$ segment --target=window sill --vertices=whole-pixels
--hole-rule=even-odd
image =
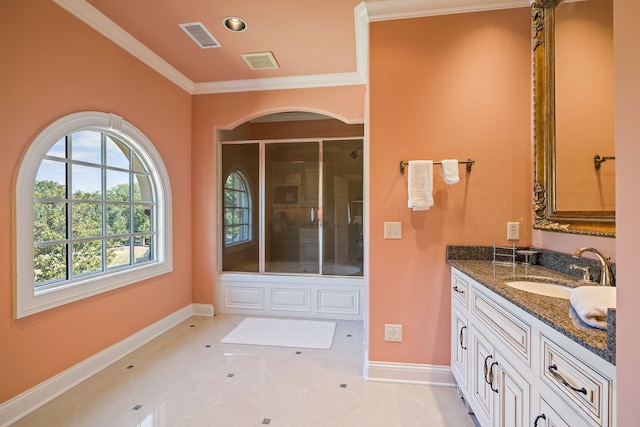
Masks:
[[[44,290],[33,292],[27,295],[18,287],[14,317],[18,319],[90,297],[168,273],[172,271],[172,265],[168,262],[154,262],[134,268],[108,274]]]

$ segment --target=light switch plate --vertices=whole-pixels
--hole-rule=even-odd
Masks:
[[[402,342],[402,325],[396,324],[385,324],[385,336],[384,340],[392,342]]]
[[[384,239],[402,239],[402,222],[384,222]]]

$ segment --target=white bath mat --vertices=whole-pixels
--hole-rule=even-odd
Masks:
[[[232,331],[219,342],[224,343],[245,344],[301,348],[326,349],[331,348],[336,327],[336,323],[327,321],[295,320],[271,318],[246,318]]]

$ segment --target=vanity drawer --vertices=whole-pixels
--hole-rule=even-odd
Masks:
[[[459,302],[465,309],[468,305],[468,291],[470,288],[467,281],[458,275],[454,273],[451,278],[452,300]]]
[[[527,365],[531,366],[531,340],[532,330],[531,325],[527,323],[512,313],[495,300],[474,288],[472,292],[471,300],[472,312],[479,319],[505,343],[507,347],[513,350]]]
[[[540,373],[542,380],[566,402],[577,411],[586,415],[599,425],[608,426],[609,414],[609,403],[612,386],[612,380],[603,375],[595,369],[566,351],[542,334],[542,360]]]

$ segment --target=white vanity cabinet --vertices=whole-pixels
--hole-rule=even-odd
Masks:
[[[452,267],[451,284],[452,309],[451,370],[460,390],[482,427],[514,427],[589,426],[612,427],[614,422],[615,366],[601,358],[458,270]]]

